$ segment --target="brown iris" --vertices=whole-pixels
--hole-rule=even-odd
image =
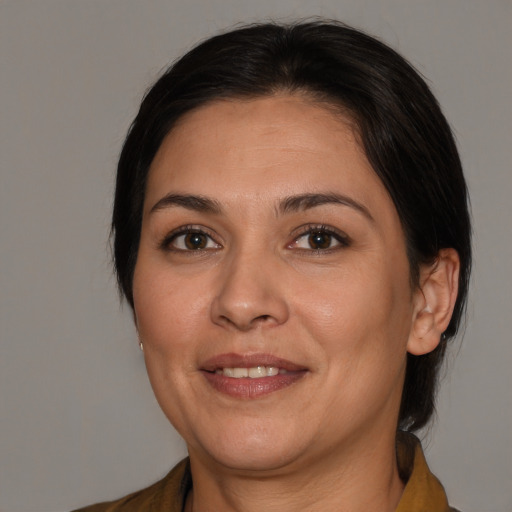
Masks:
[[[204,249],[207,245],[208,239],[207,241],[207,236],[201,233],[193,232],[185,235],[184,240],[185,245],[187,249],[194,250]]]
[[[310,233],[308,239],[308,243],[312,249],[328,249],[331,245],[332,239],[332,235],[328,233],[320,231]]]

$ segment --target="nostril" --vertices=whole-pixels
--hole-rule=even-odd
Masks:
[[[273,318],[272,315],[264,315],[260,315],[253,318],[246,322],[240,319],[236,321],[225,315],[221,315],[220,319],[221,318],[224,323],[233,325],[242,330],[248,330],[254,327],[258,324],[262,324],[271,322]]]

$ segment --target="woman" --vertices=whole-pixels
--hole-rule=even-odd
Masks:
[[[117,501],[84,509],[90,511],[164,510],[173,511],[440,511],[451,510],[442,486],[429,471],[413,432],[426,425],[433,413],[438,369],[450,339],[456,334],[466,300],[471,254],[466,187],[451,131],[427,85],[402,57],[375,39],[336,22],[287,25],[265,24],[246,27],[206,40],[173,65],[148,92],[128,135],[119,162],[113,220],[115,264],[121,290],[132,308],[152,387],[165,414],[187,443],[189,458],[177,465],[161,482]]]

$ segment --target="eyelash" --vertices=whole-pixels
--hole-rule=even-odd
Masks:
[[[309,224],[300,228],[298,234],[295,236],[293,242],[287,247],[292,247],[293,245],[297,245],[298,241],[306,236],[310,236],[316,233],[331,237],[338,243],[333,247],[329,247],[324,249],[304,248],[296,248],[296,250],[308,252],[312,252],[316,254],[326,254],[351,246],[351,239],[344,233],[334,228],[325,225]]]
[[[192,225],[186,225],[178,228],[167,235],[164,238],[159,245],[161,249],[168,252],[193,253],[202,253],[205,251],[212,250],[212,248],[184,249],[171,246],[180,236],[192,235],[195,234],[207,237],[209,239],[207,242],[211,241],[217,246],[213,249],[220,247],[220,243],[216,242],[212,235],[206,230],[204,228]]]
[[[300,227],[298,233],[294,236],[293,241],[286,246],[288,248],[303,252],[312,252],[318,254],[323,254],[332,252],[350,246],[351,242],[350,238],[344,233],[326,225],[310,224]],[[206,229],[193,225],[187,225],[178,228],[164,237],[159,246],[163,250],[169,252],[178,252],[186,254],[199,253],[222,247]],[[338,243],[334,247],[320,248],[304,248],[296,247],[299,241],[304,237],[312,235],[316,233],[331,237]],[[216,247],[201,247],[193,249],[177,248],[172,245],[179,237],[194,234],[207,237],[207,244],[213,242]]]

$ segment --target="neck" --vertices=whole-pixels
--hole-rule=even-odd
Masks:
[[[264,472],[246,471],[236,471],[202,459],[191,454],[191,468],[194,487],[187,500],[186,512],[204,512],[220,510],[227,512],[306,512],[365,512],[372,510],[391,512],[395,510],[403,490],[403,484],[399,477],[396,460],[394,435],[386,440],[383,436],[377,445],[359,444],[356,439],[347,449],[333,449],[314,460],[301,460],[287,467]]]

